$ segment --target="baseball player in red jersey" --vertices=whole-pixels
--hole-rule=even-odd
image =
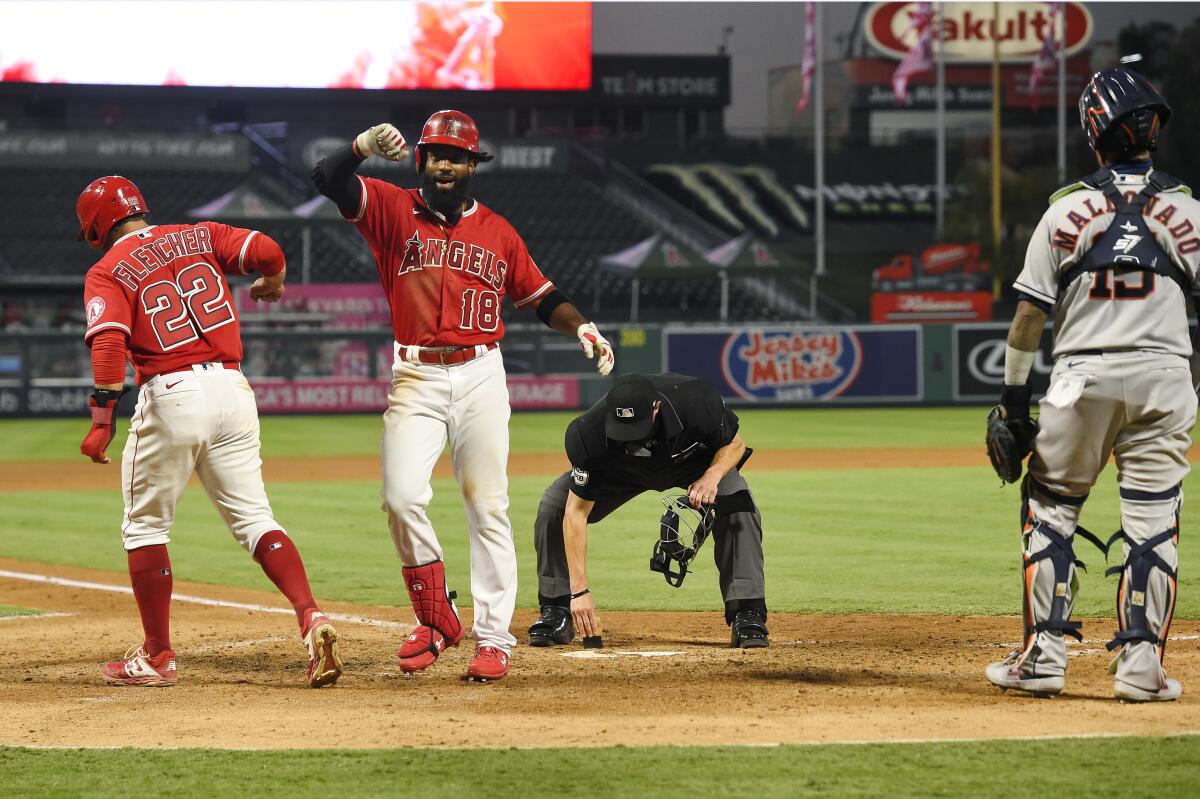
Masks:
[[[389,301],[395,338],[395,359],[382,445],[384,505],[418,626],[399,651],[400,669],[412,673],[430,666],[445,648],[458,644],[465,634],[446,584],[441,547],[427,515],[432,468],[449,440],[453,467],[462,492],[470,531],[471,573],[476,653],[466,673],[469,679],[492,680],[505,676],[515,639],[509,630],[517,588],[516,558],[508,512],[507,475],[509,399],[498,342],[504,337],[499,305],[507,294],[519,308],[534,308],[542,321],[556,331],[578,338],[588,359],[595,357],[599,373],[606,376],[615,364],[610,343],[538,269],[520,236],[505,219],[471,198],[470,185],[478,163],[492,158],[480,150],[477,126],[467,114],[452,110],[435,112],[424,125],[416,150],[416,166],[423,179],[421,187],[412,191],[354,173],[370,155],[400,162],[408,157],[405,140],[392,124],[375,125],[316,165],[315,184],[358,229],[374,252],[378,273]]]
[[[170,686],[177,681],[176,661],[168,630],[172,579],[167,547],[177,501],[195,472],[235,537],[293,605],[309,655],[307,682],[313,688],[334,683],[342,672],[333,626],[314,601],[300,555],[272,513],[262,481],[258,417],[253,391],[239,369],[243,349],[227,274],[261,273],[249,290],[253,299],[274,302],[284,294],[285,260],[277,243],[261,233],[207,221],[191,225],[148,225],[146,202],[133,182],[113,175],[92,182],[78,199],[79,236],[105,254],[89,271],[85,282],[86,340],[91,347],[95,390],[89,402],[93,423],[79,450],[97,463],[110,463],[105,451],[113,436],[115,410],[123,391],[126,355],[133,364],[140,393],[121,464],[124,510],[122,533],[133,590],[145,633],[144,642],[101,670],[106,681],[114,685]]]

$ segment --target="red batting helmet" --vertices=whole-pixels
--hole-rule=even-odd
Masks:
[[[415,165],[419,173],[423,168],[423,159],[422,146],[433,144],[456,147],[467,151],[480,161],[489,161],[493,159],[492,155],[479,151],[479,135],[477,125],[471,117],[459,111],[453,110],[442,110],[431,115],[425,124],[415,150]]]
[[[114,175],[96,179],[85,188],[77,201],[76,212],[81,226],[75,240],[86,240],[93,248],[104,249],[109,233],[117,223],[131,216],[147,213],[149,209],[139,190],[133,182],[121,176]]]

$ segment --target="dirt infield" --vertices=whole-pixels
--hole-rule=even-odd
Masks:
[[[348,672],[334,688],[313,691],[302,687],[305,662],[292,615],[176,602],[173,633],[180,666],[180,684],[170,689],[108,688],[97,674],[100,663],[120,655],[140,634],[136,609],[130,595],[0,577],[0,603],[68,615],[0,619],[0,745],[277,748],[588,746],[662,744],[754,744],[858,740],[952,739],[1075,734],[1161,734],[1200,730],[1200,621],[1176,622],[1167,663],[1186,688],[1181,702],[1152,706],[1122,705],[1112,699],[1102,642],[1113,626],[1111,620],[1085,620],[1086,643],[1074,647],[1067,695],[1048,701],[1001,693],[983,680],[982,667],[1003,655],[1018,635],[1018,619],[990,617],[772,614],[772,648],[750,652],[727,649],[726,629],[717,613],[605,613],[606,647],[595,659],[563,656],[584,651],[575,646],[552,651],[518,647],[509,678],[489,686],[462,682],[470,646],[449,650],[429,672],[407,679],[396,670],[394,655],[410,619],[407,609],[331,605],[327,609],[394,625],[338,622]],[[126,575],[0,560],[0,569],[126,586]],[[274,594],[179,583],[176,594],[280,607]],[[522,610],[513,624],[519,636],[534,614]]]
[[[750,471],[829,469],[950,467],[957,466],[985,466],[989,463],[981,448],[917,449],[810,449],[757,451],[746,468]],[[0,485],[7,491],[120,489],[120,468],[115,456],[113,465],[99,466],[82,458],[69,461],[22,461],[0,462]],[[379,456],[371,455],[335,457],[269,457],[264,460],[263,471],[267,483],[343,480],[378,480],[380,473]],[[510,455],[508,473],[512,476],[555,475],[569,469],[564,453],[548,453],[514,453]],[[443,456],[435,467],[435,477],[453,477],[449,457]]]

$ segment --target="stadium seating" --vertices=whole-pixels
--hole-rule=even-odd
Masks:
[[[630,281],[598,271],[598,259],[653,235],[654,227],[605,195],[602,186],[576,174],[481,173],[474,186],[479,199],[506,217],[524,237],[537,264],[587,313],[609,321],[629,318],[632,287]],[[5,182],[37,187],[37,191],[0,195],[0,278],[63,280],[70,284],[59,297],[34,300],[11,291],[0,302],[0,327],[81,327],[82,312],[75,303],[79,282],[97,254],[73,239],[77,226],[73,205],[81,189],[97,176],[94,170],[67,168],[50,170],[6,169]],[[291,279],[318,282],[362,282],[376,279],[370,251],[354,229],[336,217],[316,216],[310,219],[295,218],[227,219],[228,223],[257,228],[277,239],[288,256]],[[290,209],[298,203],[292,191],[263,173],[145,170],[127,174],[143,190],[155,221],[172,222],[192,220],[190,212],[235,189],[248,187],[274,205]],[[720,306],[721,287],[717,277],[683,280],[659,278],[642,280],[639,289],[639,318],[644,321],[715,318]],[[740,290],[736,280],[730,286],[730,319],[760,319],[772,316],[758,295]],[[507,308],[506,319],[529,320]]]

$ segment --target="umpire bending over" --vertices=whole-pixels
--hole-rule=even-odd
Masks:
[[[577,628],[584,636],[599,635],[594,594],[589,589],[587,566],[587,524],[598,522],[642,492],[685,488],[693,507],[715,506],[714,552],[725,609],[725,620],[732,628],[732,647],[755,648],[768,646],[761,517],[745,481],[738,470],[751,453],[738,433],[738,417],[726,408],[718,392],[702,379],[673,373],[651,375],[631,374],[621,377],[605,397],[567,427],[564,444],[573,469],[557,478],[542,495],[535,526],[541,617],[528,631],[532,647],[571,643]]]

